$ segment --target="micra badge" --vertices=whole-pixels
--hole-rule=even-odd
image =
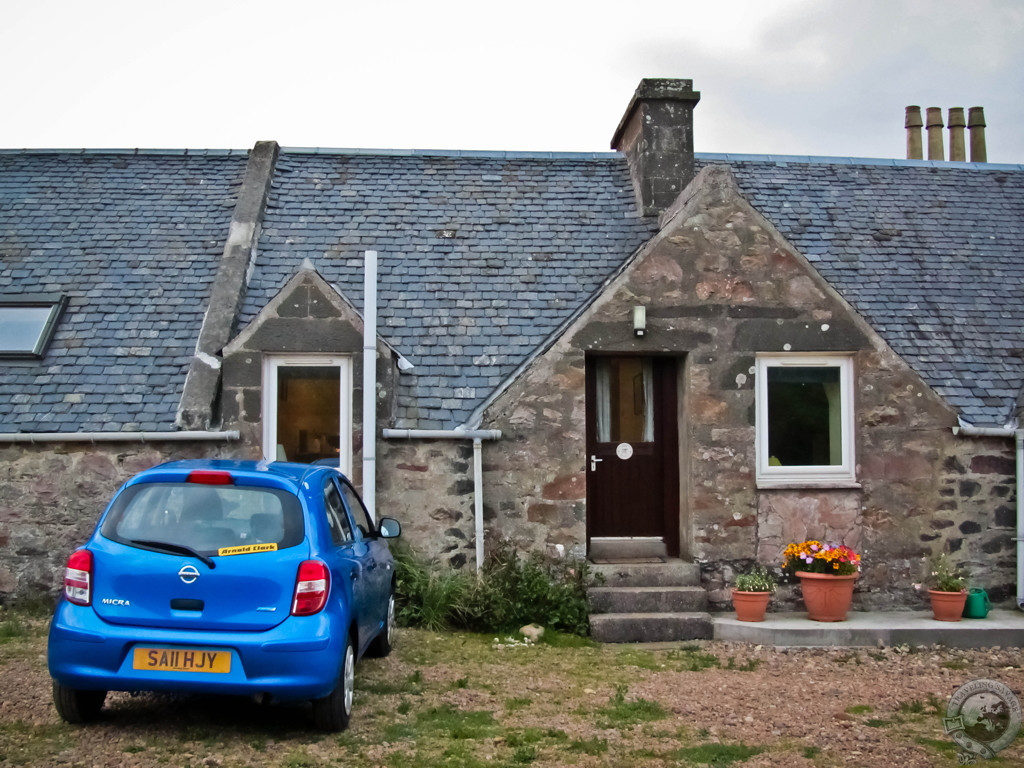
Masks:
[[[103,598],[101,601],[102,604],[119,606],[130,607],[131,603],[127,600],[112,598]]]

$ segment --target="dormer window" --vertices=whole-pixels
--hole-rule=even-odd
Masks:
[[[36,295],[0,296],[0,357],[43,357],[51,341],[58,322],[67,302],[66,296],[48,295]]]

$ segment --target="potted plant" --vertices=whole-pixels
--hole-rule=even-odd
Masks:
[[[762,565],[756,564],[748,572],[738,575],[736,579],[736,585],[732,592],[732,600],[738,621],[763,622],[768,602],[777,585],[773,574]]]
[[[783,553],[783,571],[800,579],[804,601],[810,619],[817,621],[845,621],[852,599],[854,584],[861,570],[861,558],[855,551],[844,545],[827,543],[816,540],[810,540],[798,543],[791,543]]]
[[[926,581],[934,619],[941,621],[960,621],[967,598],[966,586],[968,575],[967,569],[951,563],[946,553],[929,558]]]

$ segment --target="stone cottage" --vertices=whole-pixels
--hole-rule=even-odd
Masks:
[[[787,542],[810,537],[840,540],[862,551],[866,566],[855,598],[861,607],[913,606],[921,561],[928,553],[951,552],[997,600],[1011,600],[1020,570],[1017,492],[1024,360],[1024,166],[956,161],[694,154],[693,116],[699,97],[688,80],[643,80],[629,103],[608,153],[551,153],[286,149],[261,141],[250,151],[3,151],[0,158],[0,595],[52,588],[66,552],[85,537],[102,505],[119,483],[141,468],[182,455],[310,460],[335,457],[358,484],[363,480],[363,252],[378,252],[375,402],[376,508],[401,520],[411,544],[453,566],[472,565],[485,541],[505,536],[526,547],[620,563],[633,560],[684,564],[718,606],[737,567],[776,560]]]

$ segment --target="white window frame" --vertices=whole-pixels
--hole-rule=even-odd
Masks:
[[[783,487],[857,487],[856,477],[853,360],[849,355],[770,354],[757,356],[755,372],[756,480],[758,488]],[[840,465],[769,466],[768,403],[768,369],[774,367],[835,367],[840,372],[840,415],[842,434],[842,461]]]
[[[351,357],[334,355],[282,354],[265,356],[263,360],[262,414],[263,428],[263,458],[267,461],[276,461],[277,428],[278,370],[283,367],[337,367],[339,371],[339,469],[347,476],[351,476],[352,464],[352,362]]]

